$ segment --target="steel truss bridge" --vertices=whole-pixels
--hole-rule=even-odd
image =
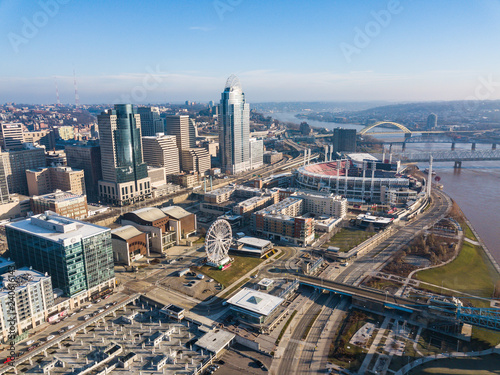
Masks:
[[[473,325],[487,328],[495,330],[500,331],[500,309],[496,308],[484,308],[462,307],[458,307],[456,315],[458,319],[465,323]]]
[[[464,161],[496,161],[500,160],[500,150],[449,150],[447,151],[421,152],[409,152],[399,153],[398,156],[403,163],[407,163],[428,162],[432,156],[434,162],[451,162],[460,163]]]
[[[369,301],[381,303],[384,307],[410,313],[427,310],[428,311],[437,310],[449,315],[453,314],[456,318],[464,323],[495,330],[500,331],[500,309],[496,308],[478,308],[458,306],[452,309],[446,308],[438,308],[425,304],[419,303],[414,300],[404,297],[393,296],[378,290],[365,288],[346,284],[325,279],[312,276],[301,275],[297,279],[300,284],[322,290],[326,290],[335,293],[352,297],[359,297]]]

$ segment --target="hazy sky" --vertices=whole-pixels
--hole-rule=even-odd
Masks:
[[[81,103],[102,103],[123,102],[144,103],[219,100],[226,78],[233,72],[239,77],[249,102],[273,101],[360,100],[418,101],[425,100],[500,99],[500,0],[313,0],[175,0],[153,1],[0,0],[0,102],[54,103],[56,99],[54,77],[56,77],[62,103],[74,103],[73,68],[75,69]]]

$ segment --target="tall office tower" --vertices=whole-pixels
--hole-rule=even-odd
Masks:
[[[167,135],[176,135],[177,146],[180,151],[196,147],[196,128],[194,120],[190,119],[188,115],[178,115],[176,116],[168,116],[166,119],[166,125]]]
[[[79,143],[64,147],[67,159],[67,165],[72,168],[81,169],[84,171],[85,182],[85,186],[88,202],[96,202],[99,200],[98,187],[98,181],[102,179],[101,157],[100,148],[97,143],[90,142],[86,143]]]
[[[157,167],[164,167],[166,175],[174,174],[180,172],[179,150],[177,149],[176,136],[169,135],[165,135],[162,133],[157,133],[156,136],[143,136],[142,139],[144,155],[144,160],[148,166]]]
[[[26,174],[28,185],[29,195],[42,195],[50,193],[56,190],[61,190],[66,192],[70,192],[74,194],[81,195],[85,195],[85,184],[84,171],[80,169],[72,169],[71,167],[63,166],[56,167],[52,167],[32,169],[26,170]]]
[[[28,169],[32,169],[46,166],[45,147],[37,147],[25,145],[25,149],[21,150],[11,150],[7,152],[3,152],[0,156],[3,162],[5,177],[7,181],[8,189],[11,194],[16,193],[24,195],[28,195],[28,185],[25,171]]]
[[[141,130],[142,136],[154,136],[158,133],[164,133],[164,126],[163,121],[160,117],[159,107],[138,107],[136,112],[140,115],[141,125]]]
[[[250,153],[250,168],[253,169],[257,168],[263,165],[263,161],[264,149],[263,140],[261,139],[251,138],[250,141],[249,151]]]
[[[437,126],[437,115],[433,113],[432,113],[428,116],[427,121],[427,130],[431,130],[436,128]]]
[[[208,174],[211,168],[211,158],[209,152],[204,148],[192,148],[194,149],[181,150],[182,170],[186,172],[198,172],[200,176]]]
[[[7,150],[16,150],[24,148],[22,145],[24,141],[23,134],[22,123],[4,123],[0,125],[0,144],[2,149]]]
[[[10,255],[18,267],[31,267],[35,270],[48,273],[52,279],[53,286],[61,289],[68,298],[86,291],[85,295],[89,297],[94,292],[114,287],[115,280],[111,236],[111,229],[71,219],[48,212],[48,213],[36,215],[20,221],[10,223],[5,226]]]
[[[9,336],[13,334],[16,336],[45,322],[48,316],[48,311],[54,304],[54,294],[52,286],[51,277],[37,271],[25,267],[11,272],[5,273],[0,276],[2,280],[0,285],[1,289],[0,296],[0,326],[4,340],[7,341]]]
[[[333,145],[333,152],[356,152],[356,129],[334,128]]]
[[[102,179],[98,182],[99,190],[99,195],[103,201],[122,206],[140,200],[151,194],[150,180],[147,173],[147,165],[143,161],[140,116],[131,104],[117,104],[113,110],[107,110],[98,115],[101,153]]]
[[[250,169],[249,137],[249,115],[250,111],[249,104],[245,102],[245,97],[238,78],[232,74],[228,79],[223,94],[222,92],[219,108],[219,131],[220,157],[222,169],[224,173],[234,174]]]

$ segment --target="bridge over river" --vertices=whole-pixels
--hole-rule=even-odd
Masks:
[[[431,157],[433,158],[433,162],[454,162],[456,167],[461,167],[462,162],[467,161],[500,161],[500,150],[472,150],[468,151],[462,150],[450,150],[448,151],[418,152],[405,152],[396,154],[402,162],[406,163],[429,162]]]

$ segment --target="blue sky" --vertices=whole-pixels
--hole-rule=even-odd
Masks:
[[[110,103],[118,101],[145,103],[219,100],[226,78],[232,73],[236,73],[250,102],[273,101],[360,100],[417,101],[433,100],[500,99],[500,0],[318,0],[314,1],[292,0],[182,0],[152,1],[0,0],[0,102],[55,103],[55,76],[57,80],[62,103],[74,103],[73,66],[76,71],[80,101],[84,103]]]

